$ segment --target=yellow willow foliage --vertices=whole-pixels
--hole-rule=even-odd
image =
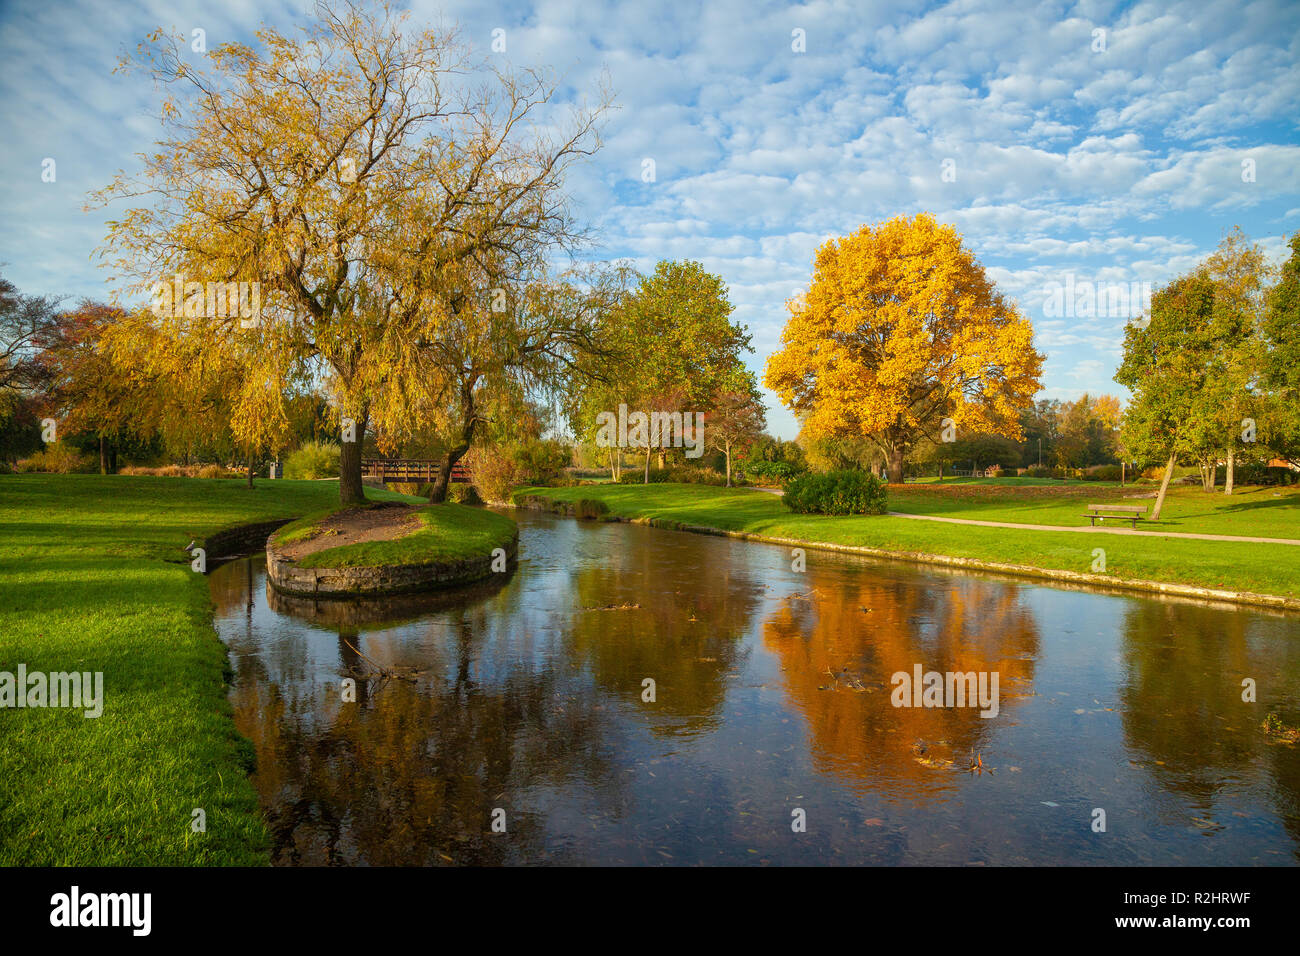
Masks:
[[[789,301],[791,316],[782,334],[782,347],[768,361],[764,380],[801,419],[807,437],[870,437],[887,450],[905,450],[923,433],[935,439],[941,419],[948,416],[964,432],[991,432],[1019,438],[1017,412],[1038,390],[1043,357],[1033,347],[1031,322],[998,293],[956,231],[924,213],[912,219],[898,217],[824,244],[816,254],[811,285],[806,295]]]
[[[156,429],[173,441],[203,440],[228,429],[238,448],[268,451],[283,443],[289,433],[285,399],[291,385],[279,372],[280,362],[273,358],[277,351],[275,330],[271,327],[231,330],[205,320],[178,316],[160,317],[147,308],[129,312],[103,330],[100,347],[121,376],[135,387],[131,412],[137,419],[135,427],[141,434]],[[215,348],[213,338],[228,336],[232,339]]]
[[[166,93],[161,110],[164,135],[136,175],[121,174],[95,197],[100,201],[142,202],[111,221],[103,258],[131,283],[127,291],[150,295],[170,283],[255,285],[263,332],[248,338],[244,315],[219,315],[205,307],[211,334],[183,339],[200,367],[227,370],[231,362],[245,363],[233,395],[231,427],[250,441],[273,434],[281,423],[283,398],[271,390],[307,376],[330,386],[339,416],[403,424],[403,429],[436,426],[435,406],[408,395],[431,358],[445,357],[434,343],[447,339],[462,296],[484,294],[504,282],[488,281],[484,264],[515,283],[542,261],[581,242],[563,185],[566,168],[599,147],[597,123],[608,99],[589,110],[556,105],[556,85],[534,71],[510,71],[490,60],[471,64],[471,49],[451,30],[415,28],[403,13],[382,2],[326,2],[301,31],[285,35],[268,26],[256,33],[256,45],[224,44],[202,59],[190,56],[183,37],[153,33],[134,59]]]

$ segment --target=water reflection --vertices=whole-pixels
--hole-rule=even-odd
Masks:
[[[788,597],[763,623],[763,643],[780,658],[783,681],[789,697],[807,719],[818,766],[834,771],[858,789],[881,789],[921,800],[956,786],[956,779],[933,771],[969,768],[972,754],[980,759],[999,723],[972,707],[937,708],[893,707],[891,676],[900,671],[911,675],[917,663],[927,671],[999,673],[1002,721],[1014,720],[1013,702],[1032,692],[1033,663],[1040,649],[1036,619],[1018,599],[1017,588],[969,578],[949,589],[919,588],[914,581],[882,579],[866,573],[816,585],[821,576],[813,574],[808,591]]]
[[[258,750],[256,783],[271,825],[278,864],[743,863],[1293,863],[1300,838],[1296,749],[1271,743],[1258,728],[1270,708],[1296,718],[1299,624],[1291,617],[1038,587],[1011,581],[809,553],[807,573],[792,572],[786,549],[630,526],[522,514],[520,567],[512,576],[456,592],[368,605],[290,600],[268,591],[258,559],[229,564],[211,575],[219,632],[232,651],[235,721]],[[889,676],[917,665],[937,671],[998,671],[1001,712],[983,720],[976,708],[894,708]],[[1093,807],[1108,808],[1109,832],[1095,835],[1089,825]],[[1259,703],[1242,704],[1241,677],[1257,679]],[[808,832],[791,832],[791,810],[807,812]],[[346,677],[357,678],[355,702],[343,700]],[[495,809],[505,813],[506,833],[490,829]],[[654,680],[655,701],[643,701],[645,680]],[[988,772],[967,772],[974,753]]]

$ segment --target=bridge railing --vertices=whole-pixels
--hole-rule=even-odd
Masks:
[[[440,460],[426,459],[372,459],[362,459],[362,474],[368,477],[378,477],[383,483],[396,482],[431,482],[436,480],[442,464]],[[469,468],[459,462],[452,466],[450,478],[453,482],[469,482],[472,476]]]

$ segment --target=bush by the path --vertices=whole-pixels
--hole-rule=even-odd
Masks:
[[[291,479],[319,479],[337,477],[339,473],[340,449],[336,443],[309,440],[288,456],[285,463],[285,477]]]
[[[786,483],[784,501],[794,512],[834,515],[864,514],[875,515],[885,514],[887,507],[887,495],[885,483],[868,471],[842,470],[823,473],[807,473],[793,478]]]

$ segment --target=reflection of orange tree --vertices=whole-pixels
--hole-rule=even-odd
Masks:
[[[647,720],[655,733],[696,735],[714,729],[727,689],[727,675],[736,672],[746,652],[738,641],[748,630],[760,597],[751,568],[742,566],[734,571],[726,561],[715,560],[705,574],[695,573],[692,579],[676,574],[664,574],[649,551],[642,554],[642,563],[629,568],[585,567],[575,576],[575,610],[569,626],[573,660],[587,663],[595,680]],[[641,705],[644,678],[655,680],[656,703]],[[639,608],[603,609],[627,604],[641,604]]]
[[[1195,605],[1129,601],[1123,628],[1123,654],[1126,672],[1121,692],[1121,711],[1126,744],[1150,761],[1149,772],[1159,777],[1162,788],[1187,796],[1200,817],[1209,812],[1217,792],[1226,787],[1235,789],[1259,757],[1266,756],[1275,782],[1278,811],[1300,841],[1300,766],[1292,747],[1269,744],[1259,726],[1271,697],[1287,697],[1300,682],[1300,659],[1282,626],[1277,628],[1277,639],[1267,640],[1272,621],[1253,615],[1208,611]],[[1241,680],[1247,676],[1257,680],[1259,704],[1243,703]]]
[[[808,585],[800,596],[790,597],[763,625],[764,645],[778,656],[788,692],[809,723],[815,760],[862,790],[885,790],[916,798],[951,784],[945,769],[964,769],[971,750],[981,751],[998,720],[981,718],[978,707],[950,708],[893,707],[890,699],[892,674],[922,665],[926,671],[998,671],[1003,715],[1014,697],[1027,693],[1040,640],[1034,615],[1020,603],[1016,586],[973,578],[955,580],[949,589],[928,588],[909,580],[893,581],[874,576],[809,570]]]
[[[254,779],[273,831],[275,863],[403,865],[455,862],[487,865],[540,857],[544,836],[541,817],[519,803],[529,787],[544,787],[576,776],[596,782],[590,792],[601,794],[613,813],[625,803],[620,776],[611,767],[601,742],[607,733],[599,714],[597,694],[542,668],[531,672],[518,665],[496,683],[469,678],[470,634],[457,635],[455,656],[439,651],[421,658],[428,670],[414,683],[394,679],[358,695],[361,704],[342,703],[338,684],[276,683],[240,679],[231,695],[238,729],[254,743],[259,765]],[[509,838],[490,833],[490,814],[495,806],[506,809]],[[356,662],[341,650],[343,669]],[[558,696],[567,702],[561,709],[550,705]]]

